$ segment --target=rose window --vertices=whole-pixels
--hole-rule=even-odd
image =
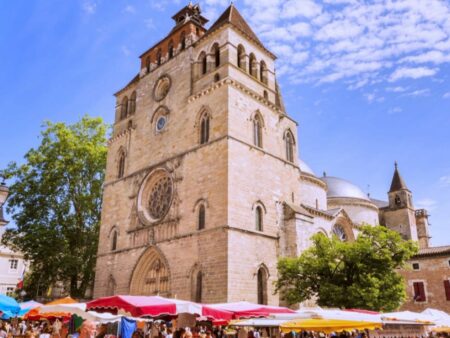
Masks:
[[[142,222],[146,225],[150,225],[163,219],[168,213],[172,203],[174,192],[174,185],[173,180],[169,172],[163,168],[158,168],[149,173],[142,182],[138,195],[137,207],[138,215]]]
[[[166,215],[170,207],[172,196],[172,180],[167,175],[166,177],[162,177],[157,181],[156,181],[151,189],[150,193],[149,202],[149,210],[150,216],[156,219],[160,219]]]

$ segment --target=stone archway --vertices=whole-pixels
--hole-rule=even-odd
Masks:
[[[170,274],[167,262],[161,253],[154,247],[147,249],[140,258],[135,267],[132,276],[130,284],[130,295],[158,295],[168,297],[170,296]]]

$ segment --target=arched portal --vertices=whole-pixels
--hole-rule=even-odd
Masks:
[[[170,296],[170,275],[168,265],[164,257],[156,248],[153,247],[146,250],[137,263],[133,272],[130,287],[130,295],[158,295],[168,297]]]

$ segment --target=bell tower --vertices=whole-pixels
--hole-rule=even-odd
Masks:
[[[407,187],[399,171],[397,162],[395,162],[395,167],[390,189],[388,193],[389,201],[389,206],[384,210],[384,220],[387,227],[400,233],[403,238],[418,241],[417,226],[411,191]]]

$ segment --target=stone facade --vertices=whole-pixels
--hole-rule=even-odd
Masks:
[[[279,256],[296,256],[310,246],[310,237],[319,232],[329,236],[334,233],[344,240],[355,239],[358,225],[381,223],[401,232],[404,237],[422,241],[424,246],[428,245],[428,226],[426,214],[414,211],[410,192],[404,187],[391,187],[388,202],[371,199],[352,183],[339,178],[325,176],[320,178],[298,157],[297,123],[287,115],[276,79],[274,55],[266,49],[232,4],[207,31],[199,6],[190,4],[174,15],[175,26],[168,36],[141,55],[141,70],[117,95],[114,130],[109,145],[94,293],[94,297],[116,294],[156,294],[205,302],[247,301],[274,304],[280,304],[273,285],[277,275],[276,264]],[[406,200],[398,202],[397,194]]]
[[[401,272],[407,283],[406,292],[407,290],[407,301],[401,309],[420,312],[428,308],[435,308],[450,313],[450,246],[444,246],[425,249],[421,249],[418,255],[412,259],[408,267]],[[420,288],[417,284],[423,284],[423,295],[420,294]]]

